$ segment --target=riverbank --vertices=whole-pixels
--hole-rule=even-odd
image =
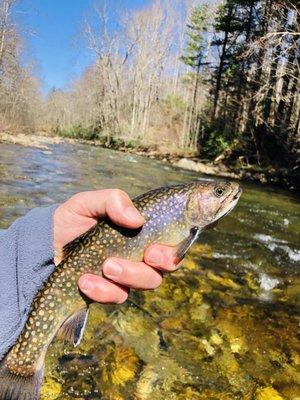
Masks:
[[[213,163],[197,159],[196,157],[181,157],[181,156],[167,153],[163,154],[153,149],[140,147],[134,148],[122,145],[114,146],[107,146],[102,142],[98,140],[88,140],[68,138],[57,136],[49,136],[34,134],[25,134],[21,133],[13,134],[0,132],[0,142],[18,144],[27,147],[32,147],[39,148],[43,150],[49,150],[51,145],[55,145],[65,143],[79,143],[108,148],[115,150],[139,155],[148,157],[152,159],[158,159],[162,161],[184,169],[193,171],[208,175],[255,182],[265,184],[269,184],[293,190],[300,190],[297,186],[299,176],[295,172],[293,173],[287,169],[275,169],[270,167],[264,169],[257,166],[251,165],[228,166],[223,163]]]

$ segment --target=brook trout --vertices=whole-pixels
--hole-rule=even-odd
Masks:
[[[102,220],[88,231],[66,246],[64,250],[64,259],[50,276],[33,301],[30,314],[21,334],[0,364],[0,400],[38,400],[42,382],[45,356],[48,348],[55,336],[63,340],[69,340],[75,347],[79,344],[83,334],[88,315],[89,301],[78,289],[77,282],[80,276],[85,273],[101,274],[101,266],[107,257],[112,256],[131,259],[133,261],[142,261],[145,248],[152,243],[161,243],[176,247],[177,258],[181,260],[202,230],[230,212],[236,205],[241,193],[240,185],[230,182],[204,182],[198,181],[190,184],[159,188],[136,197],[133,202],[146,221],[142,228],[133,230],[122,228],[113,224],[108,220]]]

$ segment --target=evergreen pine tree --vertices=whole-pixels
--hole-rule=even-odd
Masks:
[[[190,16],[190,20],[187,26],[187,34],[188,38],[187,45],[186,54],[181,57],[181,60],[187,65],[192,68],[193,72],[194,83],[192,101],[189,120],[190,140],[196,146],[199,128],[199,121],[196,110],[197,98],[198,91],[200,80],[200,75],[201,67],[205,64],[207,45],[207,26],[209,18],[209,10],[207,5],[202,5],[193,9]]]

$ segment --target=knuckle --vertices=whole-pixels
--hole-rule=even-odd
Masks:
[[[116,188],[114,189],[112,189],[112,195],[115,197],[120,198],[124,198],[125,196],[128,197],[127,193],[124,191],[120,189]]]
[[[73,195],[69,200],[76,201],[76,202],[80,202],[82,199],[82,198],[86,196],[89,192],[85,191],[86,192],[79,192]]]
[[[68,199],[69,202],[70,200],[73,201],[78,201],[79,197],[80,199],[81,193],[77,193],[75,194]]]
[[[89,196],[91,192],[87,191],[83,192],[80,192],[75,194],[67,200],[64,204],[65,204],[69,207],[74,208],[75,206],[75,210],[78,207],[84,207],[87,202]]]

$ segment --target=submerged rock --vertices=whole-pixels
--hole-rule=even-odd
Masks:
[[[61,384],[50,377],[47,377],[43,386],[41,393],[41,400],[55,400],[59,398],[62,393],[62,386]]]
[[[123,346],[118,346],[114,350],[105,361],[106,363],[106,368],[103,368],[101,375],[101,383],[107,385],[125,386],[130,380],[134,379],[135,375],[137,371],[139,359],[131,348]]]
[[[284,400],[276,390],[271,387],[265,387],[267,388],[259,389],[257,391],[255,400]]]

